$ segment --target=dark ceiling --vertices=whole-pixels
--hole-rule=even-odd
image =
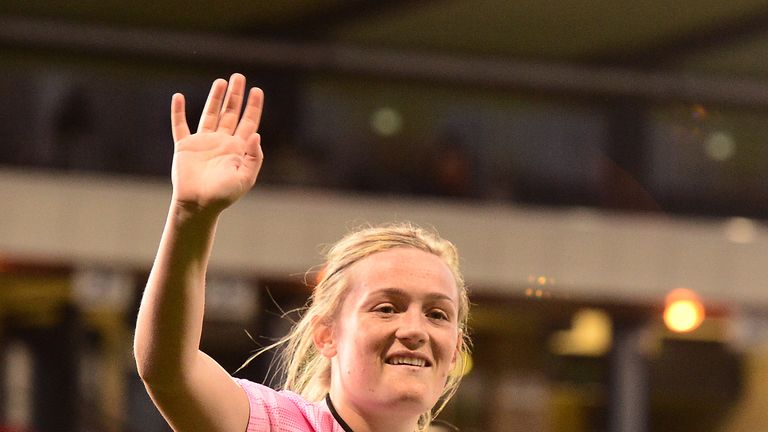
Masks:
[[[269,2],[233,0],[215,2],[171,0],[122,2],[113,0],[65,2],[46,0],[5,0],[0,6],[3,21],[71,23],[88,26],[103,25],[121,28],[137,28],[147,32],[200,32],[271,40],[318,41],[356,46],[531,61],[634,67],[758,78],[768,77],[768,3],[761,0],[686,0],[682,1],[648,0],[637,2],[605,0],[554,1],[528,0],[424,0],[420,1],[384,0],[312,0]]]
[[[696,190],[706,178],[723,187],[720,194],[679,206],[680,211],[726,214],[734,213],[764,215],[768,210],[768,187],[761,167],[768,163],[763,141],[768,100],[768,2],[761,0],[646,0],[638,2],[607,0],[410,0],[302,0],[266,2],[238,0],[211,2],[180,0],[95,1],[7,0],[0,3],[0,51],[18,55],[0,55],[6,66],[30,54],[44,52],[43,63],[76,53],[105,58],[147,58],[166,67],[175,61],[223,65],[225,70],[253,71],[268,65],[281,72],[292,69],[372,74],[387,78],[405,78],[433,82],[460,82],[489,90],[530,90],[562,96],[585,96],[601,103],[610,124],[607,155],[631,175],[644,181],[666,175],[660,185],[679,172]],[[667,146],[661,150],[676,151],[689,166],[681,168],[670,155],[659,151],[655,163],[637,162],[649,155],[652,136],[644,136],[637,115],[669,117],[669,112],[649,113],[623,102],[626,96],[648,100],[682,102],[687,107],[680,116],[692,143],[722,129],[733,132],[741,150],[729,165],[716,163],[687,148]],[[698,104],[737,109],[732,115],[712,113],[704,129],[700,118],[708,112]],[[557,196],[549,190],[537,188],[534,196]],[[677,196],[691,196],[688,190],[675,184]],[[757,112],[757,117],[743,117],[742,107]],[[274,117],[292,117],[273,108]],[[272,119],[277,128],[293,129]]]

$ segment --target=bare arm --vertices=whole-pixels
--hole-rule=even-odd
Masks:
[[[236,73],[229,81],[217,80],[213,85],[196,134],[191,134],[185,116],[184,98],[179,93],[173,96],[171,116],[175,148],[172,172],[173,194],[168,215],[158,251],[139,310],[134,345],[138,371],[151,397],[168,422],[177,432],[200,431],[245,431],[248,420],[249,407],[245,393],[217,363],[199,350],[203,319],[205,274],[220,213],[246,193],[254,183],[263,159],[257,130],[262,110],[263,93],[253,88],[249,93],[244,114],[240,117],[246,78]]]

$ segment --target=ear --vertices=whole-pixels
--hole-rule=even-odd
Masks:
[[[333,325],[326,322],[318,317],[313,318],[313,326],[312,335],[315,346],[320,354],[329,359],[333,357],[337,354],[336,344],[335,342]]]

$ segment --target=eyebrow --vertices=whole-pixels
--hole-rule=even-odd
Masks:
[[[377,289],[371,292],[370,296],[384,295],[396,297],[401,298],[407,298],[411,296],[408,291],[401,288],[393,287],[387,287],[383,288]],[[439,293],[428,293],[425,297],[429,300],[445,300],[454,303],[456,302],[449,296],[445,294]]]

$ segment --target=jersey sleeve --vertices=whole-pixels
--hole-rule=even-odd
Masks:
[[[250,409],[248,425],[246,432],[312,432],[316,429],[310,425],[304,414],[288,396],[266,386],[246,380],[235,378],[235,382],[246,392],[249,401]]]

